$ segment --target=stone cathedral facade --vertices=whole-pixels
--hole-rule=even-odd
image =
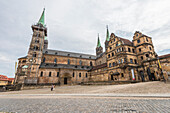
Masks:
[[[31,40],[27,55],[18,59],[18,65],[16,74],[15,78],[15,82],[18,84],[59,84],[61,85],[68,84],[68,85],[88,82],[109,81],[142,81],[161,80],[162,78],[167,79],[170,74],[170,54],[158,57],[154,49],[151,37],[145,35],[140,32],[136,31],[134,34],[132,41],[117,36],[113,33],[109,34],[108,26],[107,28],[105,45],[104,52],[98,35],[98,40],[96,50],[96,55],[92,55],[79,53],[70,52],[55,50],[48,49],[47,31],[47,27],[44,23],[44,16],[45,10],[44,10],[37,24],[31,26],[33,31],[32,40]]]

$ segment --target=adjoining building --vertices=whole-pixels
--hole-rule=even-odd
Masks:
[[[0,86],[13,85],[14,79],[15,78],[8,78],[8,77],[4,75],[0,75]]]
[[[91,82],[102,81],[140,81],[159,80],[163,78],[168,78],[168,74],[170,74],[170,70],[169,65],[170,55],[160,56],[160,60],[154,49],[151,37],[145,35],[138,31],[135,32],[132,41],[117,36],[113,33],[109,34],[108,26],[107,28],[105,46],[105,52],[104,52],[98,35],[98,40],[96,50],[96,55],[92,55],[79,53],[70,52],[55,50],[48,49],[47,28],[44,22],[45,10],[44,10],[37,24],[33,25],[32,26],[33,33],[32,38],[28,52],[28,54],[24,57],[19,58],[19,59],[15,82],[19,84],[61,84],[59,85],[67,84],[71,85],[72,84],[80,84],[78,83],[93,81]],[[164,63],[162,67],[160,66]]]

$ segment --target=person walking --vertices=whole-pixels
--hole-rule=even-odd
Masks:
[[[51,87],[51,91],[53,91],[53,84]]]

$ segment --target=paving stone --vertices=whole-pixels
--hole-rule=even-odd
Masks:
[[[35,99],[37,98],[32,98],[26,99],[28,98],[23,99],[19,98],[11,99],[0,98],[0,112],[8,112],[27,113],[54,113],[58,112],[63,113],[92,113],[100,113],[104,112],[115,113],[166,113],[170,112],[170,99],[149,99],[151,100],[145,99],[122,99],[102,98],[47,98],[41,98]]]

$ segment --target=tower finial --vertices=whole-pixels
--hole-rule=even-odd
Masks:
[[[99,37],[99,32],[98,34],[98,38],[97,47],[101,47],[101,45]]]

